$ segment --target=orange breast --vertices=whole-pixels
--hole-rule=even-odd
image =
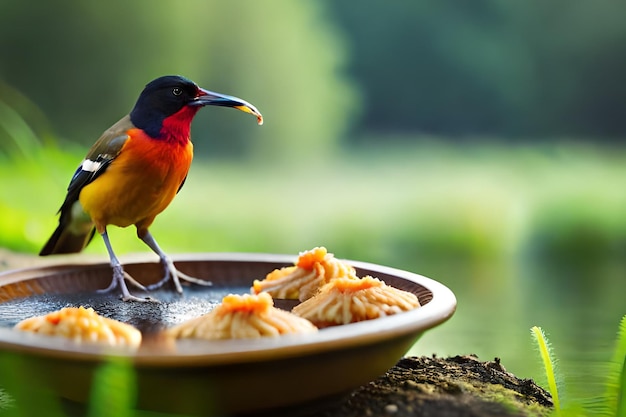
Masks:
[[[100,234],[106,225],[111,224],[122,227],[140,223],[147,228],[156,216],[170,204],[187,174],[193,157],[193,146],[191,142],[177,143],[152,139],[136,128],[129,131],[130,138],[124,145],[119,154],[103,174],[83,189],[80,194],[79,200],[84,210],[93,219]]]

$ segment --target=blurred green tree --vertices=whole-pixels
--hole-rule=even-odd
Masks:
[[[364,99],[361,132],[390,132],[409,133],[403,137],[412,138],[419,132],[460,139],[472,135],[487,135],[503,138],[540,138],[567,136],[621,139],[626,132],[626,119],[620,114],[626,106],[626,84],[620,81],[626,69],[626,27],[623,23],[626,6],[624,2],[590,2],[565,0],[512,2],[504,0],[478,0],[470,2],[451,0],[423,1],[401,0],[390,2],[362,0],[357,7],[351,0],[327,1],[339,24],[345,31],[353,49],[349,72],[361,86]]]
[[[0,1],[0,79],[19,90],[39,105],[61,137],[88,145],[106,128],[131,108],[138,94],[146,83],[157,76],[172,73],[185,75],[207,88],[241,97],[253,103],[265,114],[266,126],[257,130],[252,120],[242,120],[242,115],[220,109],[197,119],[193,134],[198,153],[249,154],[267,158],[297,157],[303,154],[323,154],[333,149],[355,110],[355,90],[342,74],[346,53],[341,34],[325,19],[323,5],[310,1],[302,2],[278,1],[241,3],[199,0],[154,2],[150,0],[93,2],[61,0],[41,3]]]

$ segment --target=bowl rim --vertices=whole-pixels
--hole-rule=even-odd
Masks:
[[[432,299],[421,307],[405,312],[376,319],[323,329],[316,333],[299,335],[284,335],[276,338],[244,339],[216,341],[177,341],[175,352],[155,352],[149,349],[140,349],[136,352],[88,345],[77,345],[65,339],[18,332],[8,328],[0,328],[0,352],[4,351],[76,361],[99,362],[109,357],[123,357],[131,360],[135,367],[178,367],[221,366],[266,361],[278,357],[284,358],[299,357],[341,349],[350,349],[358,346],[382,343],[400,337],[413,335],[418,336],[450,318],[456,310],[456,298],[452,291],[443,284],[430,278],[412,272],[362,261],[344,260],[356,268],[392,276],[418,284],[432,293]],[[260,253],[230,252],[209,252],[205,253],[186,253],[173,256],[174,262],[260,262],[293,264],[295,257],[291,255]],[[38,277],[50,273],[73,270],[88,267],[109,267],[109,262],[95,261],[91,258],[66,264],[56,263],[0,272],[0,286]],[[122,259],[122,265],[149,263],[156,262],[153,254],[142,254]]]

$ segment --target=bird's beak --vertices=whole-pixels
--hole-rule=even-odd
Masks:
[[[188,104],[192,106],[202,106],[211,105],[216,106],[231,107],[256,116],[259,125],[263,125],[263,115],[257,110],[255,106],[239,98],[210,91],[200,88],[198,96]]]

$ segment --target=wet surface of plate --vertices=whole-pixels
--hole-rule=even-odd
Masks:
[[[368,321],[324,329],[315,334],[286,336],[252,340],[203,341],[195,340],[172,341],[159,336],[161,330],[210,311],[226,295],[248,293],[254,279],[261,279],[274,269],[293,264],[294,256],[254,254],[196,254],[176,257],[175,261],[180,270],[190,275],[214,282],[211,287],[187,286],[183,295],[178,295],[169,287],[149,293],[161,303],[123,303],[116,294],[101,294],[94,291],[108,285],[112,276],[108,264],[62,265],[0,273],[0,352],[22,358],[19,370],[65,398],[80,402],[88,400],[92,377],[98,366],[113,355],[129,358],[137,378],[139,407],[156,411],[208,415],[215,413],[240,413],[290,405],[345,391],[367,382],[381,374],[396,363],[425,331],[447,320],[454,312],[456,301],[451,291],[436,281],[408,272],[367,263],[349,261],[357,270],[358,276],[371,275],[381,279],[389,285],[417,294],[422,307],[408,312]],[[131,324],[142,331],[145,340],[136,352],[73,344],[68,340],[26,334],[11,329],[14,324],[27,317],[46,314],[64,307],[81,305],[94,308],[99,314]],[[125,270],[144,285],[160,280],[162,269],[152,256],[144,261],[125,263]],[[288,310],[296,303],[290,300],[275,300],[276,306]]]
[[[161,288],[155,291],[151,291],[148,295],[160,301],[156,303],[122,303],[116,291],[104,294],[93,291],[65,294],[37,294],[23,298],[12,299],[0,304],[0,327],[12,327],[19,321],[29,317],[43,315],[64,307],[75,306],[91,307],[101,315],[110,318],[130,324],[139,329],[145,334],[155,333],[164,329],[207,313],[220,302],[224,296],[231,293],[238,294],[248,293],[251,287],[233,285],[217,288],[213,287],[185,286],[183,295],[180,295],[167,285],[165,289]],[[144,295],[142,291],[136,291],[130,290],[134,293]],[[278,300],[279,305],[283,300]]]

